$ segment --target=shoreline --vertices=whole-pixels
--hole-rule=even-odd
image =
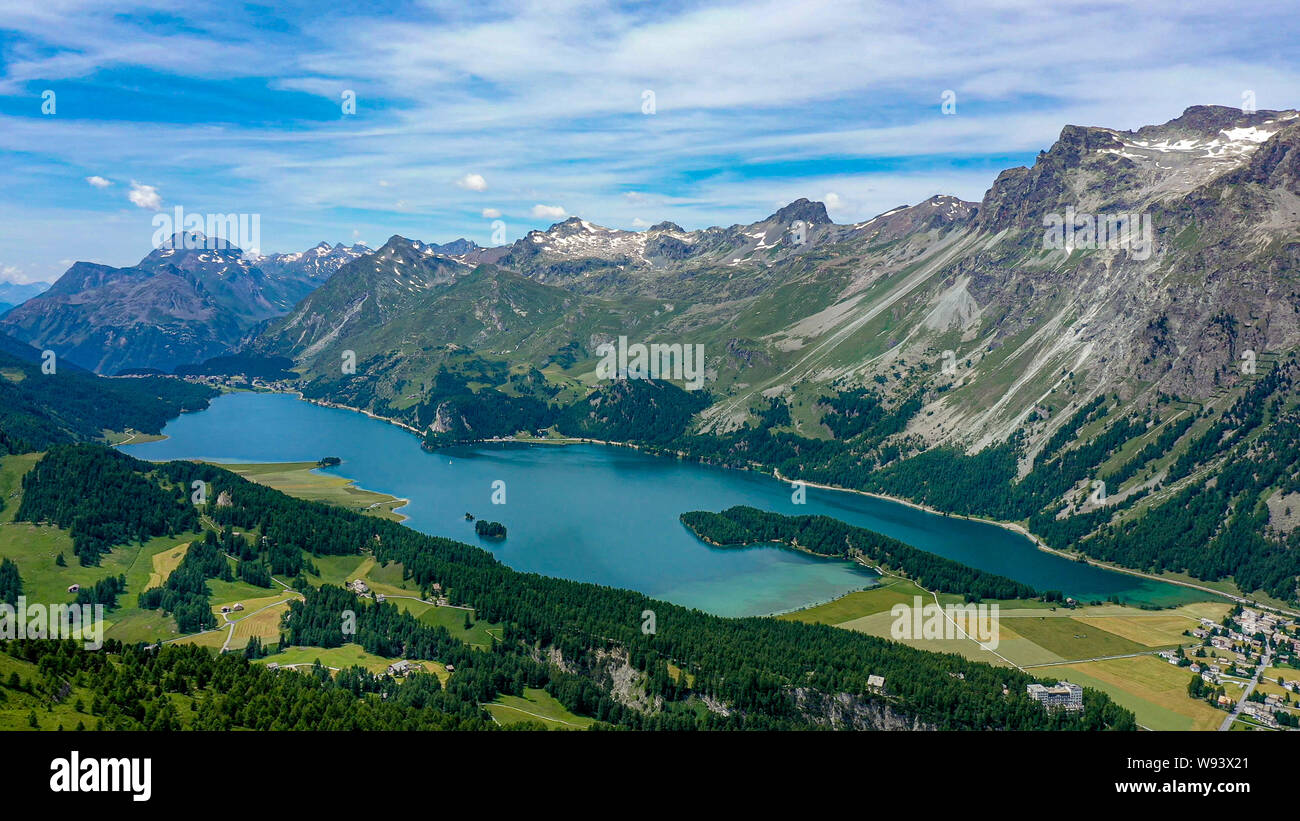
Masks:
[[[874,492],[784,477],[774,466],[769,474],[767,470],[758,471],[778,481],[788,483],[799,481],[806,486],[831,491],[857,494],[907,506],[916,510],[941,517],[963,519],[996,526],[1016,533],[1026,538],[1038,549],[1068,561],[1079,563],[1079,558],[1049,546],[1038,536],[1020,524],[964,514],[949,513],[917,502]],[[1244,605],[1300,617],[1300,612],[1257,602],[1247,597],[1222,591],[1184,580],[1164,578],[1130,568],[1108,564],[1083,555],[1083,563],[1102,569],[1199,591]],[[595,444],[607,446],[624,447],[643,452],[641,447],[633,443],[571,437],[559,439],[479,439],[458,443],[454,446],[470,446],[488,444]],[[394,419],[380,416],[363,409],[304,397],[300,391],[283,392],[309,403],[362,413],[371,418],[393,424],[414,434],[423,441],[423,433],[411,426]]]
[[[389,423],[413,433],[423,439],[424,433],[418,429],[392,418],[380,416],[367,410],[324,400],[314,399],[305,397],[301,391],[288,391],[283,394],[295,396],[300,400],[323,407],[346,410],[363,414],[373,419]],[[275,391],[269,391],[269,393],[280,393]]]
[[[1259,603],[1248,598],[1187,581],[1160,577],[1134,569],[1102,562],[1082,554],[1073,555],[1049,546],[1037,535],[1021,524],[965,514],[950,513],[913,501],[864,490],[840,487],[802,480],[790,479],[781,475],[779,469],[773,468],[773,477],[784,482],[800,482],[808,487],[841,492],[853,493],[901,504],[930,514],[951,518],[956,518],[998,526],[1023,536],[1030,541],[1040,550],[1075,563],[1083,563],[1101,569],[1114,571],[1150,580],[1184,587],[1212,594],[1241,604],[1273,610],[1295,616],[1300,616],[1297,612]]]

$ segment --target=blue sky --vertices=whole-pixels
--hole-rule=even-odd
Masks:
[[[493,219],[505,221],[508,241],[571,214],[608,226],[634,229],[667,219],[689,228],[752,222],[799,196],[824,200],[836,222],[854,222],[940,192],[978,201],[1001,168],[1031,163],[1067,123],[1133,128],[1170,119],[1194,103],[1239,106],[1249,90],[1260,109],[1300,106],[1295,3],[961,2],[584,2],[366,3],[94,2],[39,0],[0,8],[0,281],[52,280],[76,259],[130,265],[149,251],[157,210],[260,214],[263,252],[302,250],[322,240],[379,244],[394,233],[440,243],[462,236],[489,245]],[[955,93],[956,113],[943,114],[940,100],[947,89]],[[344,114],[342,95],[355,93],[356,114]],[[54,91],[54,113],[41,112],[45,91]],[[654,113],[644,113],[646,91],[654,92]]]

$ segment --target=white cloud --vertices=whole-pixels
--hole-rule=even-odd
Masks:
[[[639,217],[637,217],[632,220],[632,224],[634,228],[644,228],[648,227],[651,223]]]
[[[161,211],[162,199],[155,186],[141,184],[133,180],[131,184],[131,189],[128,195],[129,201],[141,208],[157,211]]]
[[[566,210],[561,206],[537,204],[531,210],[532,216],[539,218],[552,218],[559,219],[567,216]]]
[[[498,218],[502,215],[501,211],[495,208],[484,208],[482,211],[482,217],[489,219],[494,219]]]
[[[455,183],[457,186],[467,190],[477,191],[481,192],[487,189],[487,183],[485,179],[482,175],[475,173],[467,173]]]
[[[95,175],[85,178],[87,182],[94,187],[101,188],[105,188],[112,185],[111,181],[101,176]]]

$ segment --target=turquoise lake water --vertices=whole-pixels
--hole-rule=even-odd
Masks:
[[[793,504],[789,485],[767,476],[645,455],[628,448],[594,445],[494,444],[426,452],[411,432],[353,411],[322,407],[283,394],[237,393],[218,396],[207,411],[179,416],[165,427],[166,440],[122,447],[123,452],[148,460],[197,459],[218,462],[314,461],[325,456],[340,456],[343,464],[323,471],[346,477],[363,487],[411,500],[400,512],[409,517],[405,524],[423,532],[481,545],[512,568],[641,591],[657,598],[727,616],[768,614],[824,601],[875,584],[875,574],[849,561],[820,559],[776,547],[760,546],[741,550],[713,548],[701,542],[678,521],[679,513],[699,509],[717,511],[740,503],[788,514],[825,514],[892,536],[917,547],[1045,589],[1057,589],[1085,601],[1118,594],[1125,602],[1167,604],[1210,598],[1199,591],[1076,563],[1039,550],[1025,537],[995,525],[932,514],[892,501],[844,492],[807,488],[806,504]],[[509,537],[501,543],[479,539],[464,513],[505,523]],[[505,482],[505,504],[492,504],[493,482]]]

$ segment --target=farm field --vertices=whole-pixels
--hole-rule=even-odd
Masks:
[[[956,652],[974,660],[1003,665],[1017,665],[1044,679],[1061,678],[1106,692],[1119,703],[1135,712],[1138,722],[1153,729],[1177,730],[1216,729],[1224,714],[1204,702],[1189,698],[1186,688],[1192,674],[1184,668],[1173,666],[1155,654],[1158,650],[1178,646],[1193,647],[1197,642],[1181,633],[1199,626],[1199,618],[1222,619],[1231,607],[1228,603],[1196,602],[1168,610],[1148,611],[1114,604],[1054,609],[1041,602],[999,602],[998,643],[991,653],[970,639],[906,640],[904,644],[931,651]],[[847,595],[832,602],[781,616],[785,619],[824,623],[890,639],[894,618],[888,610],[896,603],[911,604],[920,589],[908,580],[888,579],[879,587]],[[1131,654],[1132,657],[1094,661],[1090,659]]]
[[[1003,623],[1014,632],[1066,660],[1081,659],[1145,652],[1151,648],[1073,618],[1021,617],[1004,619]]]
[[[1154,730],[1216,730],[1227,713],[1187,696],[1187,685],[1193,674],[1182,668],[1169,664],[1157,656],[1138,656],[1129,658],[1075,664],[1051,668],[1053,673],[1068,681],[1105,692],[1123,707],[1133,710],[1139,723]],[[1235,697],[1230,687],[1229,695]]]

